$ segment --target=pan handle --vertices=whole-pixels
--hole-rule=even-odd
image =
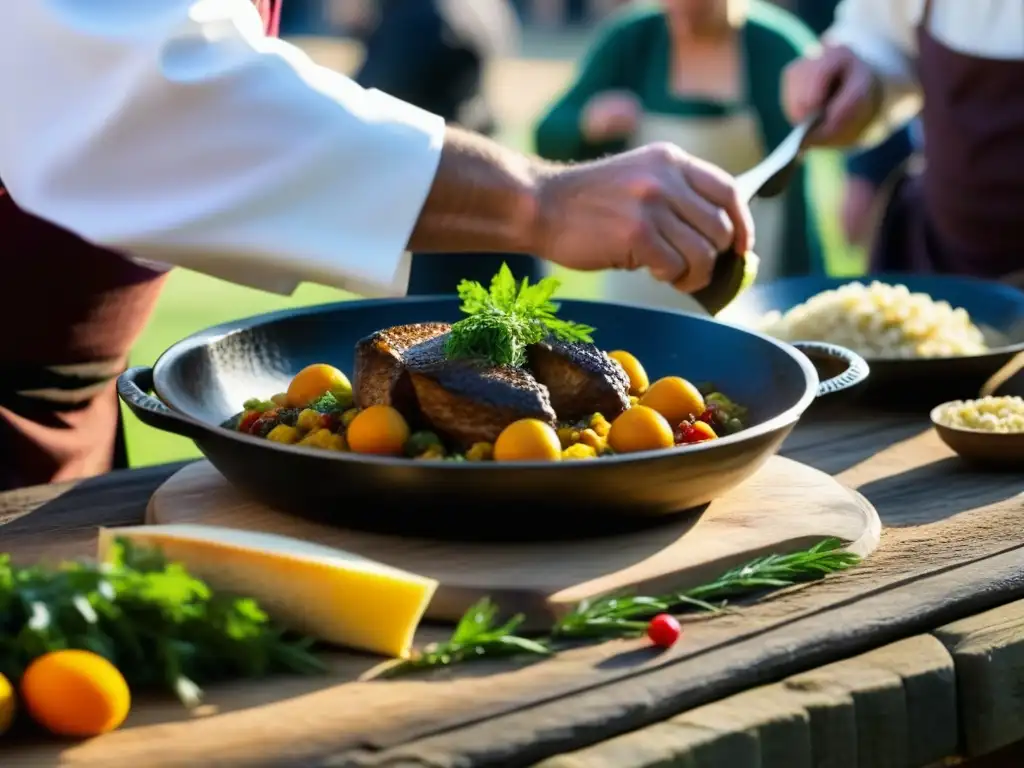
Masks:
[[[811,341],[795,341],[790,344],[813,361],[818,362],[824,370],[838,370],[836,374],[819,382],[816,398],[853,388],[866,380],[870,372],[869,364],[859,355],[844,347],[823,342]]]
[[[144,423],[157,429],[193,439],[197,439],[208,433],[209,428],[196,421],[177,413],[170,409],[156,397],[150,394],[153,388],[153,368],[143,366],[130,368],[120,375],[117,380],[117,388],[118,394],[132,412]]]

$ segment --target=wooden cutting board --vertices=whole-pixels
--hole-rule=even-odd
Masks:
[[[484,596],[492,598],[507,612],[524,612],[531,621],[543,625],[581,600],[623,590],[652,594],[708,583],[727,569],[764,555],[802,550],[827,537],[841,538],[856,553],[867,557],[878,545],[881,526],[876,511],[866,499],[822,472],[786,458],[774,457],[747,482],[703,510],[686,513],[657,526],[609,537],[587,537],[584,530],[577,541],[505,544],[453,542],[395,537],[337,528],[285,514],[254,501],[238,491],[206,461],[189,465],[168,479],[151,497],[146,520],[153,524],[206,524],[285,535],[329,545],[438,580],[439,587],[427,612],[427,619],[456,622],[470,605]]]

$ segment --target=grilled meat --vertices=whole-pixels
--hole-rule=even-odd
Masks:
[[[570,343],[552,339],[530,346],[527,351],[529,368],[535,379],[548,389],[552,406],[562,421],[574,421],[597,412],[612,420],[629,407],[629,379],[622,367],[596,346],[588,343]]]
[[[446,333],[451,329],[448,323],[419,323],[391,327],[379,331],[361,340],[356,344],[353,388],[355,404],[362,409],[378,404],[393,406],[408,417],[416,414],[416,400],[412,385],[404,364],[404,356],[414,346]]]
[[[509,367],[492,367],[468,360],[447,360],[444,355],[445,336],[437,336],[406,351],[404,361],[410,377],[421,415],[436,432],[464,446],[477,442],[494,442],[506,425],[523,418],[536,418],[553,425],[557,419],[546,388],[540,384],[524,369]]]

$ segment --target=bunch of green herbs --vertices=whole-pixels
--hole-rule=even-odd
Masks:
[[[118,539],[109,564],[68,563],[56,568],[37,566],[19,569],[6,555],[0,555],[0,673],[16,682],[30,662],[45,653],[66,649],[86,649],[107,658],[118,667],[132,688],[154,687],[172,690],[187,706],[199,702],[202,685],[225,679],[262,677],[278,672],[309,673],[325,671],[324,665],[310,651],[311,639],[291,636],[272,624],[254,600],[215,593],[180,564],[168,563],[157,550],[133,546],[130,541]]]
[[[462,302],[460,310],[468,316],[453,325],[445,344],[445,355],[450,359],[477,359],[492,365],[507,366],[522,366],[526,361],[526,348],[551,336],[563,342],[592,342],[593,327],[558,318],[559,305],[551,300],[561,283],[556,279],[548,276],[531,286],[525,277],[519,284],[505,263],[494,277],[488,289],[478,282],[463,280],[456,289]]]

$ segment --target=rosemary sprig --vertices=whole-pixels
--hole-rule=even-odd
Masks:
[[[843,550],[841,540],[829,538],[806,550],[786,555],[772,555],[757,559],[728,571],[710,583],[686,590],[659,596],[613,595],[582,602],[572,611],[557,621],[547,636],[531,639],[514,635],[524,618],[518,615],[505,624],[496,626],[497,608],[488,598],[478,602],[466,613],[449,641],[429,646],[409,659],[390,667],[385,674],[390,676],[421,669],[441,667],[475,659],[528,654],[540,656],[550,654],[559,641],[591,640],[636,637],[643,635],[651,618],[662,613],[700,612],[714,614],[724,610],[726,599],[759,595],[765,591],[818,580],[856,565],[861,561],[857,555]]]
[[[857,564],[860,557],[842,549],[842,541],[830,537],[807,550],[785,555],[768,555],[728,571],[712,582],[683,591],[653,598],[625,595],[606,597],[590,603],[583,603],[556,624],[552,632],[555,637],[610,637],[637,636],[644,632],[647,620],[660,613],[677,613],[688,609],[712,613],[720,612],[724,607],[724,600],[820,579],[829,574],[844,570]]]
[[[524,619],[521,614],[514,616],[503,624],[496,625],[498,608],[490,599],[483,598],[472,606],[463,616],[450,639],[446,642],[429,645],[421,651],[415,652],[412,657],[390,666],[381,675],[390,676],[418,669],[445,666],[464,661],[485,658],[503,657],[526,654],[547,655],[552,651],[543,640],[534,640],[514,634]]]
[[[522,366],[526,360],[526,346],[540,342],[549,336],[568,342],[591,342],[594,328],[558,318],[559,305],[550,299],[561,285],[557,279],[548,277],[531,286],[526,278],[519,284],[505,263],[492,279],[489,289],[474,281],[463,280],[456,289],[462,302],[460,310],[468,316],[453,325],[445,344],[445,353],[448,358],[470,358],[483,360],[493,365]]]

